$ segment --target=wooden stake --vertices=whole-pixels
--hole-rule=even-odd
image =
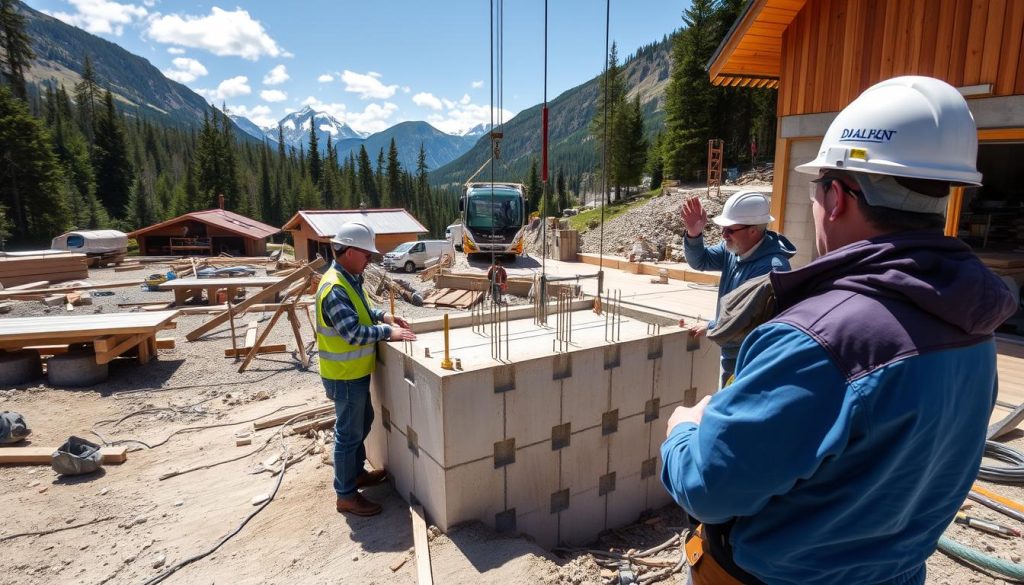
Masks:
[[[239,355],[237,345],[236,332],[235,325],[233,317],[233,308],[230,298],[227,303],[227,309],[230,325],[231,333],[232,349],[234,353],[234,356],[237,361]]]
[[[423,509],[419,504],[409,506],[412,519],[414,542],[416,555],[417,577],[419,585],[433,585],[432,575],[432,571],[426,525]]]

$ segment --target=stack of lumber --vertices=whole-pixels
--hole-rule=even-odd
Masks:
[[[41,251],[37,253],[9,253],[0,257],[0,285],[7,287],[46,280],[53,282],[67,280],[85,279],[89,277],[86,255],[82,253]]]
[[[460,309],[465,309],[471,307],[482,299],[484,293],[481,291],[475,291],[460,289],[442,288],[433,290],[424,297],[423,306],[430,307],[448,307]]]

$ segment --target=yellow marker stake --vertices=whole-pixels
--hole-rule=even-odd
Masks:
[[[444,357],[441,363],[441,368],[448,370],[452,370],[454,369],[452,361],[449,355],[449,316],[446,312],[444,316]]]

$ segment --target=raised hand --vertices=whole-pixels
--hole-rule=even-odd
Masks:
[[[685,200],[682,206],[681,211],[682,220],[688,236],[692,238],[698,237],[702,232],[708,220],[707,212],[703,208],[698,197],[694,196]]]
[[[392,326],[389,341],[413,341],[417,339],[416,334],[410,330],[397,326]]]

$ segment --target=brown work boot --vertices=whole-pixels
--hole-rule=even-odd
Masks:
[[[383,469],[379,469],[368,472],[364,471],[357,476],[356,483],[357,488],[364,488],[378,485],[386,481],[388,477],[387,471]]]
[[[336,503],[336,508],[338,512],[349,513],[360,516],[373,516],[378,514],[383,510],[380,505],[370,501],[357,492],[349,497],[338,497]]]

